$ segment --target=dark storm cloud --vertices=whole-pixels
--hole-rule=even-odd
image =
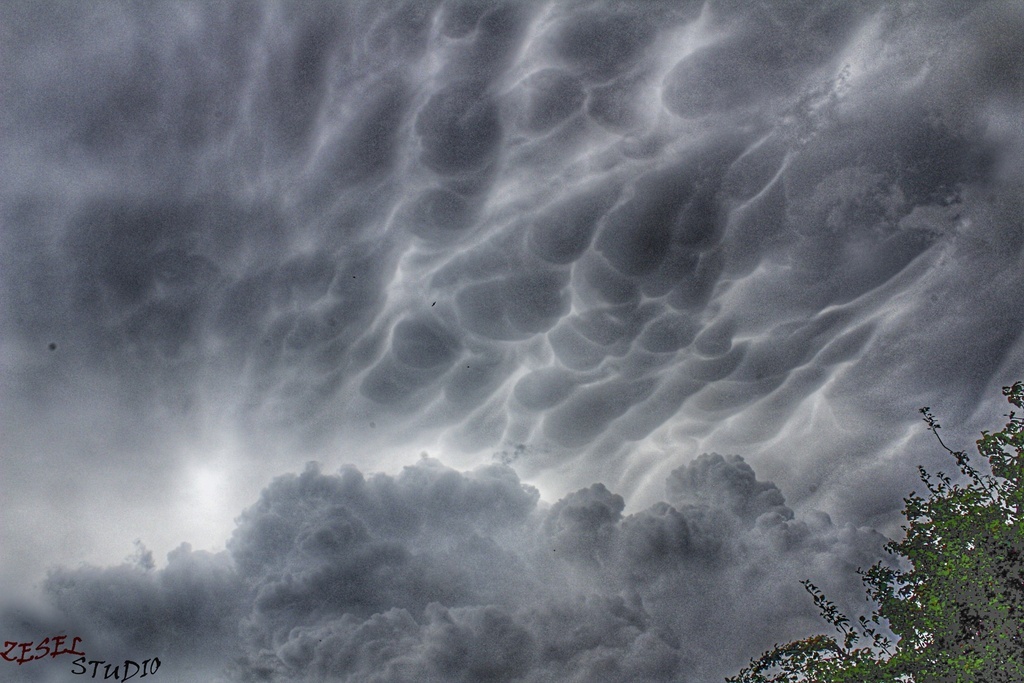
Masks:
[[[462,474],[426,457],[397,475],[365,475],[350,465],[337,474],[323,474],[317,466],[277,478],[241,516],[226,552],[214,555],[183,546],[169,554],[167,567],[155,570],[144,555],[119,567],[63,569],[52,572],[45,586],[51,603],[84,632],[95,653],[150,652],[161,657],[169,671],[197,667],[236,680],[447,681],[704,681],[727,673],[747,652],[769,644],[761,628],[771,622],[794,634],[811,619],[813,605],[797,598],[799,584],[777,580],[797,569],[830,587],[849,605],[860,600],[851,569],[876,557],[884,537],[870,530],[834,526],[823,512],[797,518],[773,483],[758,480],[741,457],[707,454],[673,472],[667,484],[668,501],[626,516],[624,499],[598,483],[570,494],[548,508],[538,507],[538,493],[505,465],[492,465]]]
[[[175,612],[176,574],[264,591],[209,606],[230,622],[230,604],[247,614],[248,636],[281,671],[378,671],[383,678],[473,676],[534,675],[537,680],[614,680],[632,666],[653,680],[701,661],[702,633],[726,633],[737,617],[735,592],[753,593],[739,569],[788,547],[860,547],[859,535],[795,514],[806,504],[889,532],[920,463],[934,469],[941,457],[917,422],[916,408],[929,404],[963,443],[999,409],[997,389],[1022,375],[1021,304],[1024,13],[1013,0],[918,2],[499,2],[6,3],[0,10],[4,82],[0,142],[0,423],[5,547],[19,548],[0,565],[0,584],[36,581],[48,564],[108,563],[139,537],[164,555],[184,538],[212,547],[270,476],[314,460],[392,473],[424,447],[462,468],[500,460],[557,503],[545,514],[501,468],[466,477],[421,465],[392,480],[310,474],[278,481],[243,520],[226,556],[183,549],[153,574],[81,574],[90,587],[109,575],[178,629],[204,617]],[[544,566],[567,585],[610,586],[574,603],[529,598]],[[500,633],[517,647],[479,660],[450,651],[452,641]],[[306,494],[301,481],[359,505],[288,507]],[[706,450],[738,454],[787,493],[789,502],[737,459],[693,459]],[[71,586],[60,604],[82,617],[99,604]],[[311,613],[313,597],[343,579],[352,590],[332,592],[324,614]],[[764,575],[748,579],[767,597],[784,590]],[[593,619],[603,624],[571,636],[567,624]],[[685,586],[686,608],[658,586]],[[460,554],[480,566],[452,572]],[[671,507],[656,505],[667,477]],[[671,475],[686,460],[699,469]]]
[[[635,442],[678,414],[689,396],[722,381],[740,382],[767,401],[777,386],[741,378],[744,357],[779,343],[774,324],[792,325],[799,336],[818,312],[888,289],[886,303],[924,276],[910,274],[911,264],[951,247],[965,222],[999,223],[995,216],[964,218],[987,203],[967,193],[992,184],[998,153],[984,133],[985,101],[1013,96],[1012,39],[940,54],[920,45],[933,33],[979,31],[1012,10],[993,3],[953,23],[936,9],[885,11],[839,3],[753,9],[721,3],[683,7],[561,7],[539,14],[524,6],[412,4],[380,9],[213,6],[146,13],[118,4],[103,5],[68,27],[73,48],[47,61],[14,61],[18,136],[8,144],[33,155],[7,192],[11,301],[16,327],[10,344],[26,351],[57,335],[75,339],[77,369],[99,367],[144,414],[150,401],[169,401],[187,416],[212,401],[225,375],[239,388],[237,418],[273,439],[284,429],[307,443],[330,444],[336,424],[415,401],[434,405],[430,419],[466,449],[500,441],[514,422],[525,436],[575,449],[612,434],[630,408],[672,393],[660,418],[628,431]],[[486,390],[496,402],[511,391],[520,364],[575,371],[558,417],[517,409],[482,442],[460,438],[468,412],[453,400],[470,352],[490,358]],[[977,97],[937,101],[936,90],[961,81],[972,63],[989,78],[976,79]],[[103,21],[124,35],[125,49],[78,47],[96,28]],[[801,354],[778,354],[770,373],[780,378],[804,366],[825,337]],[[56,164],[92,170],[51,203],[40,195],[65,183]],[[666,44],[699,17],[708,37],[691,37],[673,63]],[[612,101],[644,111],[660,99],[664,114],[609,120]],[[41,366],[16,375],[43,390],[54,381]],[[728,325],[743,343],[691,334]],[[79,62],[95,84],[85,97],[71,76]],[[872,318],[877,305],[864,307],[837,335]],[[615,140],[621,136],[644,147],[642,164]],[[688,389],[664,387],[671,371],[689,375]],[[534,342],[549,345],[554,356],[527,360]],[[895,63],[872,62],[867,51],[892,49]],[[904,39],[900,33],[914,18],[930,21]],[[612,382],[607,390],[591,386],[590,369]],[[929,210],[949,217],[925,222],[914,218]],[[51,294],[45,311],[34,305],[43,290]],[[530,168],[560,180],[537,183]],[[871,372],[863,349],[856,374]]]

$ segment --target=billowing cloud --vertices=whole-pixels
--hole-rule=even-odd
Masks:
[[[427,457],[396,475],[365,475],[351,465],[332,475],[311,464],[300,474],[277,477],[241,516],[224,552],[212,554],[181,545],[158,570],[142,551],[131,563],[109,568],[84,567],[52,571],[45,587],[51,604],[86,636],[90,656],[121,660],[140,651],[160,658],[166,670],[239,680],[438,681],[705,681],[725,674],[779,634],[795,636],[813,625],[814,609],[797,581],[805,576],[821,583],[847,605],[861,602],[854,569],[878,558],[884,537],[871,529],[835,526],[823,512],[796,516],[773,483],[758,480],[741,457],[707,454],[673,472],[666,486],[669,501],[626,515],[624,499],[599,483],[574,492],[550,506],[538,505],[538,492],[501,464],[461,473]]]

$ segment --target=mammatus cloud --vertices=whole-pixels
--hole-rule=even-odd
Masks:
[[[822,583],[847,604],[862,602],[854,568],[871,564],[885,539],[871,529],[836,526],[820,511],[796,516],[773,483],[758,480],[741,457],[706,454],[673,472],[666,485],[666,500],[638,513],[624,514],[624,499],[597,483],[548,506],[504,464],[459,473],[426,456],[397,475],[365,475],[352,465],[330,475],[311,463],[302,474],[277,477],[241,516],[225,551],[215,555],[183,545],[168,555],[167,566],[156,570],[144,554],[125,566],[55,570],[46,582],[46,593],[65,621],[81,629],[90,656],[109,660],[158,655],[165,671],[243,681],[708,681],[722,678],[773,641],[814,628],[814,608],[797,581],[804,576]]]
[[[46,584],[64,608],[110,636],[110,653],[151,631],[153,651],[187,646],[170,628],[211,634],[191,644],[197,663],[235,647],[240,671],[417,671],[425,678],[485,671],[487,663],[450,649],[466,633],[504,671],[557,680],[614,678],[623,662],[651,662],[647,675],[718,670],[711,653],[735,622],[752,628],[735,652],[769,644],[778,623],[805,624],[806,602],[784,582],[847,550],[859,558],[861,524],[893,534],[902,497],[917,484],[915,465],[942,467],[915,410],[931,405],[958,442],[972,438],[994,412],[996,389],[1024,375],[1021,296],[1024,198],[1024,12],[1016,0],[786,3],[413,0],[380,2],[40,3],[0,5],[2,96],[0,115],[0,536],[0,586],[41,587],[46,566],[110,565],[139,537],[164,556],[186,538],[195,544],[151,569],[63,569]],[[220,555],[234,516],[274,476],[311,460],[393,474],[423,448],[471,476],[420,465],[390,478],[305,474],[275,483]],[[93,596],[107,581],[124,589],[108,601],[139,617],[123,621]],[[733,460],[694,460],[707,452],[738,453],[788,498]],[[324,499],[359,500],[325,508],[300,482],[322,482]],[[403,502],[406,518],[373,506],[374,497]],[[834,514],[838,528],[801,511],[812,506]],[[535,486],[550,508],[525,493],[519,481]],[[318,592],[340,584],[317,614]]]

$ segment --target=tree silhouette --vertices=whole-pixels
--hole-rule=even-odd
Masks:
[[[905,558],[913,568],[905,572],[877,563],[866,571],[858,570],[876,607],[870,619],[861,616],[855,626],[809,581],[802,582],[821,614],[842,636],[841,644],[834,636],[817,635],[772,648],[726,683],[1018,683],[1024,680],[1024,522],[1020,515],[1024,498],[1024,420],[1011,411],[1004,429],[993,434],[983,431],[976,450],[988,459],[991,475],[978,472],[966,452],[950,450],[938,434],[940,427],[928,407],[920,409],[927,426],[970,482],[956,485],[940,471],[934,478],[921,467],[917,468],[930,494],[927,499],[913,493],[905,499],[906,538],[886,544],[886,552]],[[1024,410],[1024,383],[1018,382],[1002,391],[1012,405]],[[898,640],[895,646],[877,630],[883,619]],[[871,645],[856,647],[865,638]]]

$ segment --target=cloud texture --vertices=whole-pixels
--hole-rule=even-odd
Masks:
[[[626,516],[623,498],[598,483],[570,494],[550,506],[538,505],[538,492],[503,464],[461,473],[427,457],[395,476],[363,473],[351,466],[329,475],[312,463],[301,474],[279,476],[241,516],[225,551],[215,555],[183,545],[169,554],[165,568],[155,569],[145,553],[121,567],[56,570],[44,585],[52,604],[111,660],[136,652],[160,657],[166,674],[248,681],[707,681],[724,676],[777,637],[796,636],[814,626],[813,609],[794,576],[809,576],[849,603],[861,595],[854,568],[867,565],[879,554],[884,537],[871,529],[835,526],[824,512],[796,517],[774,484],[758,480],[741,457],[706,454],[673,472],[666,486],[667,501]]]
[[[438,0],[277,3],[6,2],[0,9],[0,176],[0,477],[1,545],[19,550],[0,562],[0,585],[43,587],[45,567],[68,566],[45,584],[69,615],[113,615],[94,598],[101,585],[132,586],[110,598],[163,639],[151,645],[176,649],[191,628],[238,647],[238,669],[284,676],[366,675],[547,680],[615,680],[634,665],[652,680],[718,671],[714,651],[730,624],[788,625],[790,577],[822,558],[866,552],[860,526],[894,533],[902,497],[916,485],[916,465],[949,469],[918,423],[916,408],[931,405],[957,441],[972,438],[1000,408],[998,388],[1024,376],[1021,248],[1024,244],[1024,12],[1015,0],[737,2],[733,0],[566,2]],[[78,563],[112,566],[139,537],[168,561],[149,571],[76,568]],[[313,461],[358,468],[275,480],[218,555],[235,517],[274,476]],[[763,633],[731,640],[741,661],[774,638]],[[114,616],[107,625],[112,643],[136,641]],[[401,470],[423,448],[459,471],[426,462]],[[795,513],[826,508],[840,525]],[[742,454],[744,461],[701,457],[710,451]]]

